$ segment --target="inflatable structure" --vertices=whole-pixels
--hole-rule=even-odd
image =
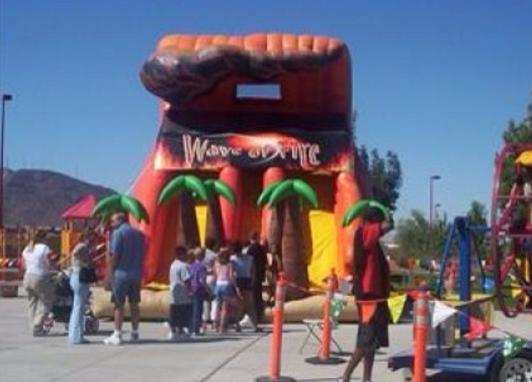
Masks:
[[[360,172],[353,140],[352,122],[351,65],[348,49],[341,40],[318,36],[271,33],[242,36],[210,35],[170,35],[163,38],[142,68],[140,76],[145,88],[160,99],[161,123],[158,136],[134,185],[133,194],[146,208],[151,222],[138,224],[148,237],[149,246],[145,267],[145,282],[166,283],[175,244],[196,245],[211,237],[221,243],[245,241],[251,231],[260,232],[262,239],[278,246],[288,281],[292,283],[291,297],[298,298],[313,286],[321,286],[333,267],[340,276],[350,273],[352,258],[352,244],[356,221],[342,228],[343,218],[348,209],[361,198],[364,191],[364,177]]]

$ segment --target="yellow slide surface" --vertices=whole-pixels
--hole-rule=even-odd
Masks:
[[[312,250],[311,259],[308,267],[309,279],[313,285],[323,287],[323,281],[330,273],[332,268],[338,268],[337,261],[337,237],[334,213],[322,210],[310,210],[309,215],[312,244]]]

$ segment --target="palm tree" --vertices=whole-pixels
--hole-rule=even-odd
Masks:
[[[304,244],[301,218],[304,201],[308,202],[312,207],[317,208],[318,204],[317,194],[313,188],[301,179],[288,179],[272,184],[265,188],[257,200],[257,204],[261,207],[267,204],[273,209],[270,224],[269,240],[270,244],[281,244],[282,261],[286,279],[299,287],[297,288],[287,288],[287,299],[296,299],[306,296],[309,285],[306,257],[304,253]]]
[[[162,190],[159,196],[159,205],[165,204],[177,196],[178,210],[178,215],[176,233],[176,245],[181,245],[186,247],[190,247],[199,245],[200,241],[196,215],[195,210],[195,204],[194,195],[207,203],[208,197],[208,193],[202,181],[197,177],[193,175],[179,175],[170,180]]]
[[[139,222],[143,221],[147,224],[149,224],[149,217],[147,211],[140,201],[126,194],[117,193],[104,198],[98,202],[91,213],[92,216],[100,216],[103,221],[107,221],[112,214],[118,212],[125,212],[130,214]]]
[[[203,183],[207,192],[207,205],[208,207],[205,239],[214,239],[219,244],[223,244],[225,241],[225,237],[219,196],[224,198],[234,206],[236,202],[236,196],[233,190],[223,181],[213,179],[209,179],[203,182]]]

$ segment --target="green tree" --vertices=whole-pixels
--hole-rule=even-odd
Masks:
[[[485,205],[478,201],[475,200],[471,202],[469,210],[467,215],[472,225],[480,226],[481,225],[487,225],[487,213],[488,215],[487,209]]]
[[[488,213],[487,209],[485,205],[478,201],[472,201],[467,215],[469,219],[471,224],[475,226],[487,226],[488,224],[487,219]],[[486,258],[489,253],[489,240],[487,240],[487,237],[480,232],[476,232],[473,238],[474,240],[473,244],[476,251],[478,251],[481,258]]]
[[[393,211],[397,207],[396,203],[400,195],[399,191],[402,185],[402,171],[399,159],[397,154],[388,150],[383,158],[375,148],[368,153],[366,146],[362,145],[359,150],[358,154],[363,168],[368,175],[370,188],[372,198],[377,200],[388,207]]]
[[[401,257],[406,258],[412,257],[418,259],[425,257],[436,258],[440,258],[441,256],[449,228],[449,224],[446,216],[433,222],[431,227],[423,213],[417,210],[413,210],[410,217],[400,220],[397,225],[395,239],[399,247],[398,252]]]

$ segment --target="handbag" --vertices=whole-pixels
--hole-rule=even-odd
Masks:
[[[98,281],[98,280],[95,268],[91,267],[81,267],[79,275],[79,281],[83,283],[94,283]]]

